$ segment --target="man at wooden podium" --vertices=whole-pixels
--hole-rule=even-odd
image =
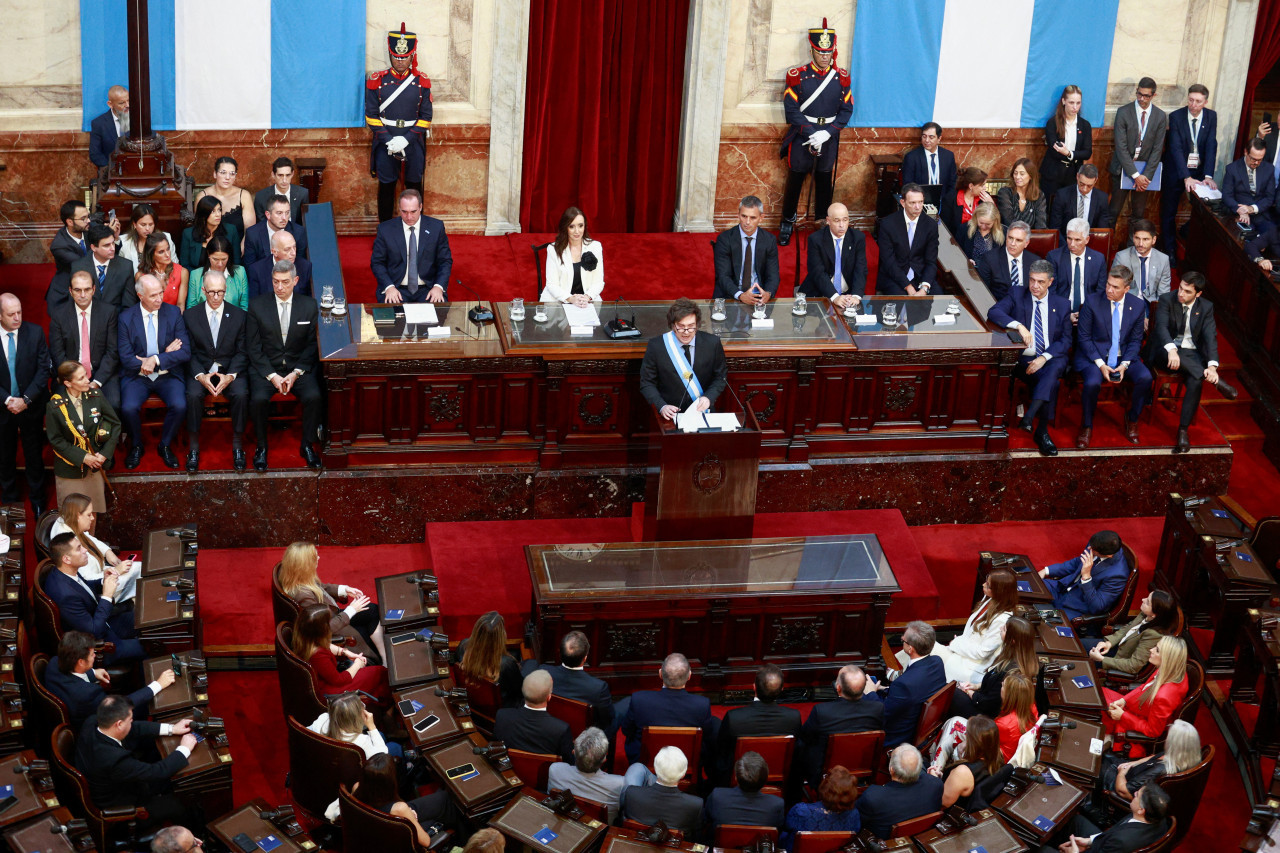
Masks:
[[[667,319],[671,332],[649,339],[641,367],[640,390],[645,399],[658,410],[663,419],[670,421],[696,401],[696,411],[707,412],[727,386],[727,362],[719,336],[697,330],[702,318],[700,307],[690,299],[681,296],[669,307]]]

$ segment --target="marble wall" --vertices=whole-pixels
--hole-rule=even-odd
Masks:
[[[4,23],[4,49],[0,51],[0,129],[47,130],[79,128],[81,117],[81,81],[79,11],[79,0],[3,0],[0,4],[0,18]]]

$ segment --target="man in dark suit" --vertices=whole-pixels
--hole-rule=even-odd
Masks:
[[[117,256],[116,250],[118,235],[109,227],[98,224],[91,224],[86,233],[86,239],[91,252],[72,263],[70,272],[84,271],[90,275],[95,285],[95,302],[112,306],[117,312],[136,303],[134,268],[132,261]],[[59,293],[50,293],[48,303],[50,316],[68,303],[68,294],[65,290]]]
[[[864,294],[868,272],[864,237],[857,229],[849,229],[849,213],[845,204],[835,203],[828,208],[825,226],[811,233],[808,240],[808,273],[798,292],[810,297],[827,297],[839,311],[851,305],[858,307]]]
[[[407,189],[399,197],[399,218],[386,220],[379,225],[371,256],[371,266],[377,285],[379,302],[394,304],[405,302],[446,302],[448,283],[452,268],[452,258],[444,225],[440,220],[422,215],[422,199],[417,190]],[[410,253],[410,248],[416,249],[416,254]]]
[[[1125,436],[1131,444],[1139,444],[1138,419],[1150,396],[1153,378],[1140,356],[1147,316],[1147,305],[1144,299],[1129,292],[1133,274],[1126,266],[1113,266],[1108,276],[1104,294],[1092,294],[1082,306],[1077,327],[1078,337],[1072,364],[1083,380],[1081,428],[1076,443],[1077,450],[1089,447],[1094,413],[1103,381],[1118,383],[1128,379],[1132,382],[1131,401],[1124,419]]]
[[[736,787],[727,782],[711,791],[706,800],[704,811],[704,823],[711,832],[722,825],[773,826],[781,830],[785,819],[785,804],[781,797],[760,791],[768,781],[769,769],[764,758],[758,752],[748,751],[733,764],[732,776],[736,781]]]
[[[296,241],[291,233],[282,230],[271,237],[271,254],[247,267],[248,295],[250,300],[265,295],[273,293],[272,282],[272,270],[276,262],[287,261],[294,263],[298,282],[295,286],[295,293],[312,296],[312,263],[304,258],[298,257]]]
[[[617,729],[615,710],[607,682],[588,673],[584,669],[590,650],[589,640],[583,632],[575,630],[565,634],[560,643],[561,665],[543,664],[541,668],[549,673],[552,679],[554,694],[561,697],[590,704],[593,708],[596,726],[611,736]]]
[[[153,275],[142,275],[134,285],[141,304],[123,311],[118,320],[118,344],[121,378],[121,419],[132,443],[124,465],[129,470],[138,468],[144,451],[141,424],[141,407],[153,392],[165,402],[166,410],[158,452],[166,467],[177,469],[180,464],[170,447],[187,412],[183,368],[191,358],[190,340],[179,309],[163,301],[164,285]]]
[[[1039,853],[1080,853],[1087,850],[1096,853],[1128,853],[1149,847],[1168,831],[1168,815],[1170,796],[1155,782],[1149,782],[1137,791],[1130,802],[1130,815],[1102,831],[1082,814],[1075,814],[1065,840],[1057,846],[1047,845],[1041,847]]]
[[[107,694],[103,687],[110,686],[111,678],[105,669],[93,667],[96,661],[95,638],[87,633],[75,630],[64,633],[58,644],[57,657],[48,664],[44,677],[45,686],[66,704],[70,712],[72,729],[78,731],[86,719],[96,713],[99,703]],[[149,702],[165,688],[173,684],[175,680],[174,670],[170,668],[160,673],[152,683],[126,695],[136,714],[146,714]]]
[[[1162,295],[1157,304],[1156,315],[1151,331],[1151,341],[1147,362],[1152,369],[1178,372],[1184,376],[1185,389],[1174,453],[1187,453],[1190,447],[1188,430],[1198,410],[1204,381],[1214,384],[1226,399],[1235,400],[1239,391],[1219,376],[1216,325],[1212,303],[1201,297],[1205,280],[1200,272],[1188,272],[1182,277],[1177,291]]]
[[[619,712],[622,717],[620,729],[626,739],[625,750],[627,761],[637,763],[641,756],[641,737],[645,727],[655,726],[699,727],[703,730],[704,755],[709,754],[708,745],[716,732],[709,701],[706,697],[689,693],[684,689],[692,672],[687,659],[683,654],[673,653],[665,659],[659,671],[664,689],[653,691],[639,691],[633,694],[625,708],[620,707]]]
[[[645,400],[657,409],[663,419],[672,420],[696,401],[698,411],[709,411],[727,386],[727,362],[719,336],[697,330],[701,320],[701,307],[691,300],[681,297],[672,304],[667,313],[667,319],[671,332],[652,338],[648,341],[640,373],[640,390]]]
[[[1116,604],[1124,590],[1130,568],[1127,563],[1120,537],[1115,531],[1104,530],[1093,534],[1084,552],[1071,560],[1045,567],[1039,573],[1053,597],[1053,603],[1068,619],[1106,613]]]
[[[908,659],[904,670],[888,686],[875,681],[867,687],[866,699],[883,703],[885,724],[886,747],[892,747],[913,739],[925,699],[943,687],[947,680],[942,659],[932,655],[936,635],[933,627],[922,621],[912,621],[907,625],[902,638],[902,649]]]
[[[19,443],[22,447],[29,494],[36,518],[45,510],[45,469],[43,458],[45,434],[43,421],[51,368],[49,352],[43,331],[36,324],[24,322],[21,303],[12,293],[0,294],[0,392],[4,399],[4,407],[0,411],[0,498],[6,503],[20,503],[22,498],[17,478],[16,460]]]
[[[245,311],[225,301],[227,285],[224,273],[210,269],[203,275],[202,286],[205,300],[183,312],[191,344],[191,357],[186,384],[187,426],[190,447],[186,462],[186,471],[193,474],[199,470],[199,440],[205,396],[224,396],[230,404],[233,433],[232,440],[233,463],[236,471],[242,472],[247,468],[242,436],[247,422],[249,392],[246,371],[248,367],[247,340],[247,315]]]
[[[1135,93],[1135,101],[1122,106],[1116,111],[1113,138],[1115,142],[1109,167],[1112,191],[1110,201],[1111,220],[1118,223],[1122,211],[1132,192],[1139,192],[1130,207],[1130,223],[1151,217],[1146,209],[1161,186],[1151,186],[1151,182],[1163,156],[1168,128],[1168,116],[1164,111],[1152,104],[1156,91],[1156,82],[1151,77],[1143,77],[1138,82]],[[1122,188],[1122,177],[1129,177],[1133,183],[1133,190]]]
[[[1071,340],[1070,304],[1063,298],[1050,294],[1055,268],[1047,259],[1031,264],[1028,288],[1014,288],[988,311],[987,320],[1007,329],[1016,330],[1027,347],[1023,352],[1015,369],[1015,377],[1027,384],[1031,392],[1031,399],[1018,426],[1023,429],[1034,429],[1034,436],[1041,454],[1055,457],[1057,450],[1049,435],[1047,425],[1053,416],[1061,375],[1066,369]]]
[[[784,687],[783,671],[775,664],[766,664],[757,671],[755,679],[755,701],[750,704],[730,709],[721,722],[716,750],[721,785],[730,785],[736,742],[739,737],[758,736],[793,736],[798,742],[801,731],[801,715],[796,709],[777,704]]]
[[[861,816],[862,827],[881,839],[889,839],[894,824],[942,810],[943,783],[941,779],[924,772],[924,762],[918,750],[910,744],[900,744],[891,754],[889,764],[890,781],[883,785],[874,785],[867,788],[857,800],[856,806]]]
[[[126,135],[129,130],[129,92],[124,86],[114,85],[108,91],[108,110],[91,121],[89,157],[94,166],[107,167],[110,156],[115,150],[119,137]]]
[[[63,298],[69,283],[72,263],[88,255],[89,251],[85,233],[90,223],[90,214],[83,202],[72,200],[63,203],[58,211],[64,226],[52,238],[49,249],[55,264],[55,273],[50,282],[46,295],[46,302],[51,304],[55,301]]]
[[[1049,252],[1046,258],[1054,267],[1054,281],[1052,293],[1068,302],[1073,324],[1077,322],[1080,309],[1087,297],[1104,292],[1107,270],[1105,258],[1101,253],[1088,248],[1089,232],[1088,222],[1081,218],[1074,218],[1067,222],[1065,244]]]
[[[268,418],[271,396],[276,393],[294,395],[302,410],[302,429],[300,453],[309,468],[318,469],[323,463],[311,443],[318,440],[322,401],[318,374],[317,328],[319,317],[318,304],[314,298],[296,293],[297,276],[294,264],[280,260],[272,270],[273,293],[252,299],[249,304],[247,331],[247,347],[251,371],[250,398],[257,440],[254,462],[255,471],[266,472],[268,462]]]
[[[494,738],[501,741],[509,748],[533,753],[559,755],[561,762],[573,762],[573,740],[568,723],[548,714],[547,707],[553,688],[551,674],[539,668],[524,677],[522,689],[525,704],[517,708],[502,708],[497,711],[494,726]]]
[[[655,774],[649,774],[643,764],[637,764],[629,769],[626,777],[629,782],[637,778],[646,779],[643,784],[632,784],[623,789],[621,800],[623,818],[637,821],[648,826],[663,822],[670,828],[680,830],[687,839],[697,837],[701,828],[703,801],[695,795],[682,793],[677,786],[688,770],[688,759],[680,749],[674,746],[666,746],[659,750],[654,759]]]
[[[1040,259],[1037,255],[1026,250],[1030,237],[1031,227],[1025,222],[1017,220],[1007,226],[1003,250],[990,251],[983,255],[977,266],[977,271],[996,301],[1004,298],[1012,287],[1026,287],[1029,265]]]
[[[145,655],[142,645],[136,638],[133,609],[125,609],[112,616],[113,600],[118,582],[118,574],[113,567],[106,567],[102,580],[85,580],[77,571],[88,563],[88,552],[74,533],[66,532],[53,537],[50,542],[50,551],[55,570],[48,573],[44,581],[44,590],[58,608],[63,629],[81,631],[100,641],[115,643],[115,652],[108,658],[109,662],[140,660]]]
[[[1222,190],[1222,202],[1229,211],[1234,211],[1238,222],[1252,227],[1257,233],[1263,233],[1272,229],[1271,212],[1276,192],[1276,172],[1271,163],[1265,161],[1266,142],[1256,138],[1249,142],[1241,159],[1232,162],[1226,167]]]
[[[1176,236],[1175,232],[1177,212],[1180,202],[1200,184],[1216,190],[1213,174],[1217,157],[1216,112],[1205,107],[1210,91],[1202,84],[1196,83],[1188,87],[1187,106],[1170,112],[1163,161],[1163,179],[1165,183],[1161,197],[1161,213],[1160,226],[1163,237],[1164,251],[1173,266],[1177,266]]]
[[[800,760],[804,768],[804,778],[815,785],[821,780],[829,735],[882,730],[884,725],[884,703],[863,698],[868,678],[860,667],[851,664],[843,667],[838,674],[834,685],[837,695],[835,700],[815,704],[802,728]]]
[[[912,149],[904,155],[901,170],[901,182],[904,187],[908,184],[929,185],[937,185],[943,187],[943,197],[949,190],[954,196],[958,176],[954,152],[939,146],[943,129],[935,122],[929,121],[921,127],[921,147]]]
[[[1050,201],[1049,228],[1058,230],[1065,237],[1068,222],[1077,218],[1086,220],[1090,228],[1110,228],[1114,222],[1107,194],[1095,188],[1099,175],[1098,168],[1089,162],[1081,166],[1077,174],[1075,186],[1061,187]]]
[[[930,216],[923,216],[924,194],[919,184],[904,184],[901,203],[902,212],[891,214],[880,221],[878,238],[879,256],[876,289],[877,295],[928,295],[937,279],[938,225]]]
[[[113,694],[102,700],[95,715],[86,720],[77,739],[75,762],[77,769],[87,778],[91,802],[100,810],[145,807],[149,815],[143,826],[182,821],[188,813],[178,798],[165,792],[172,776],[186,766],[197,741],[191,730],[191,719],[183,719],[173,724],[136,720],[129,698]],[[181,739],[175,750],[159,762],[145,762],[134,753],[158,737],[180,735]]]
[[[780,281],[776,240],[773,235],[759,227],[763,212],[763,202],[755,196],[747,196],[739,203],[739,225],[720,233],[714,244],[715,283],[712,297],[738,301],[752,305],[765,303],[776,297]]]
[[[85,368],[92,384],[102,389],[104,395],[115,411],[119,413],[120,401],[117,312],[110,304],[99,302],[95,297],[95,288],[91,274],[81,269],[72,274],[70,290],[71,301],[50,316],[49,343],[53,365],[59,365],[66,361],[80,362]]]
[[[302,222],[302,208],[309,203],[309,191],[306,187],[293,185],[292,180],[295,174],[294,162],[287,157],[279,157],[272,163],[272,172],[273,184],[257,192],[254,197],[254,207],[258,221],[265,219],[267,204],[274,195],[284,196],[290,205],[290,221],[297,223]]]
[[[264,219],[249,227],[245,232],[243,262],[248,267],[272,255],[271,242],[274,235],[284,231],[294,237],[298,254],[305,256],[308,250],[308,242],[305,228],[295,222],[290,221],[290,207],[287,199],[282,196],[273,196],[267,205]]]

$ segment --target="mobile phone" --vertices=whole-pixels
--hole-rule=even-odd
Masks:
[[[417,722],[413,726],[414,731],[420,733],[424,732],[440,721],[440,718],[434,714],[430,714],[422,720]]]
[[[12,794],[0,801],[0,813],[3,813],[18,803],[19,801],[16,795]]]
[[[257,845],[247,833],[240,833],[232,838],[233,844],[243,853],[251,853],[257,849]]]
[[[399,645],[408,642],[412,642],[415,638],[415,633],[412,632],[398,635],[389,638],[392,645]]]
[[[404,700],[399,702],[397,706],[401,714],[407,718],[412,716],[414,713],[413,703],[409,700]]]
[[[113,209],[108,212],[108,221],[112,222],[116,221],[117,217],[116,211]]]
[[[456,779],[476,772],[474,765],[470,763],[467,763],[450,769],[445,772],[448,779]]]

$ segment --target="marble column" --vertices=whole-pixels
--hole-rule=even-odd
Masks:
[[[686,73],[678,164],[678,194],[673,226],[675,231],[710,232],[715,230],[713,222],[729,38],[730,0],[697,0],[690,4],[689,21],[685,61]]]
[[[528,37],[530,17],[530,0],[496,0],[492,75],[490,93],[490,139],[486,225],[485,234],[492,236],[522,231],[519,219],[522,176]]]
[[[1218,111],[1218,159],[1214,173],[1220,180],[1234,155],[1237,130],[1240,120],[1259,4],[1259,0],[1230,0],[1217,78],[1217,91],[1213,93],[1210,105]]]

